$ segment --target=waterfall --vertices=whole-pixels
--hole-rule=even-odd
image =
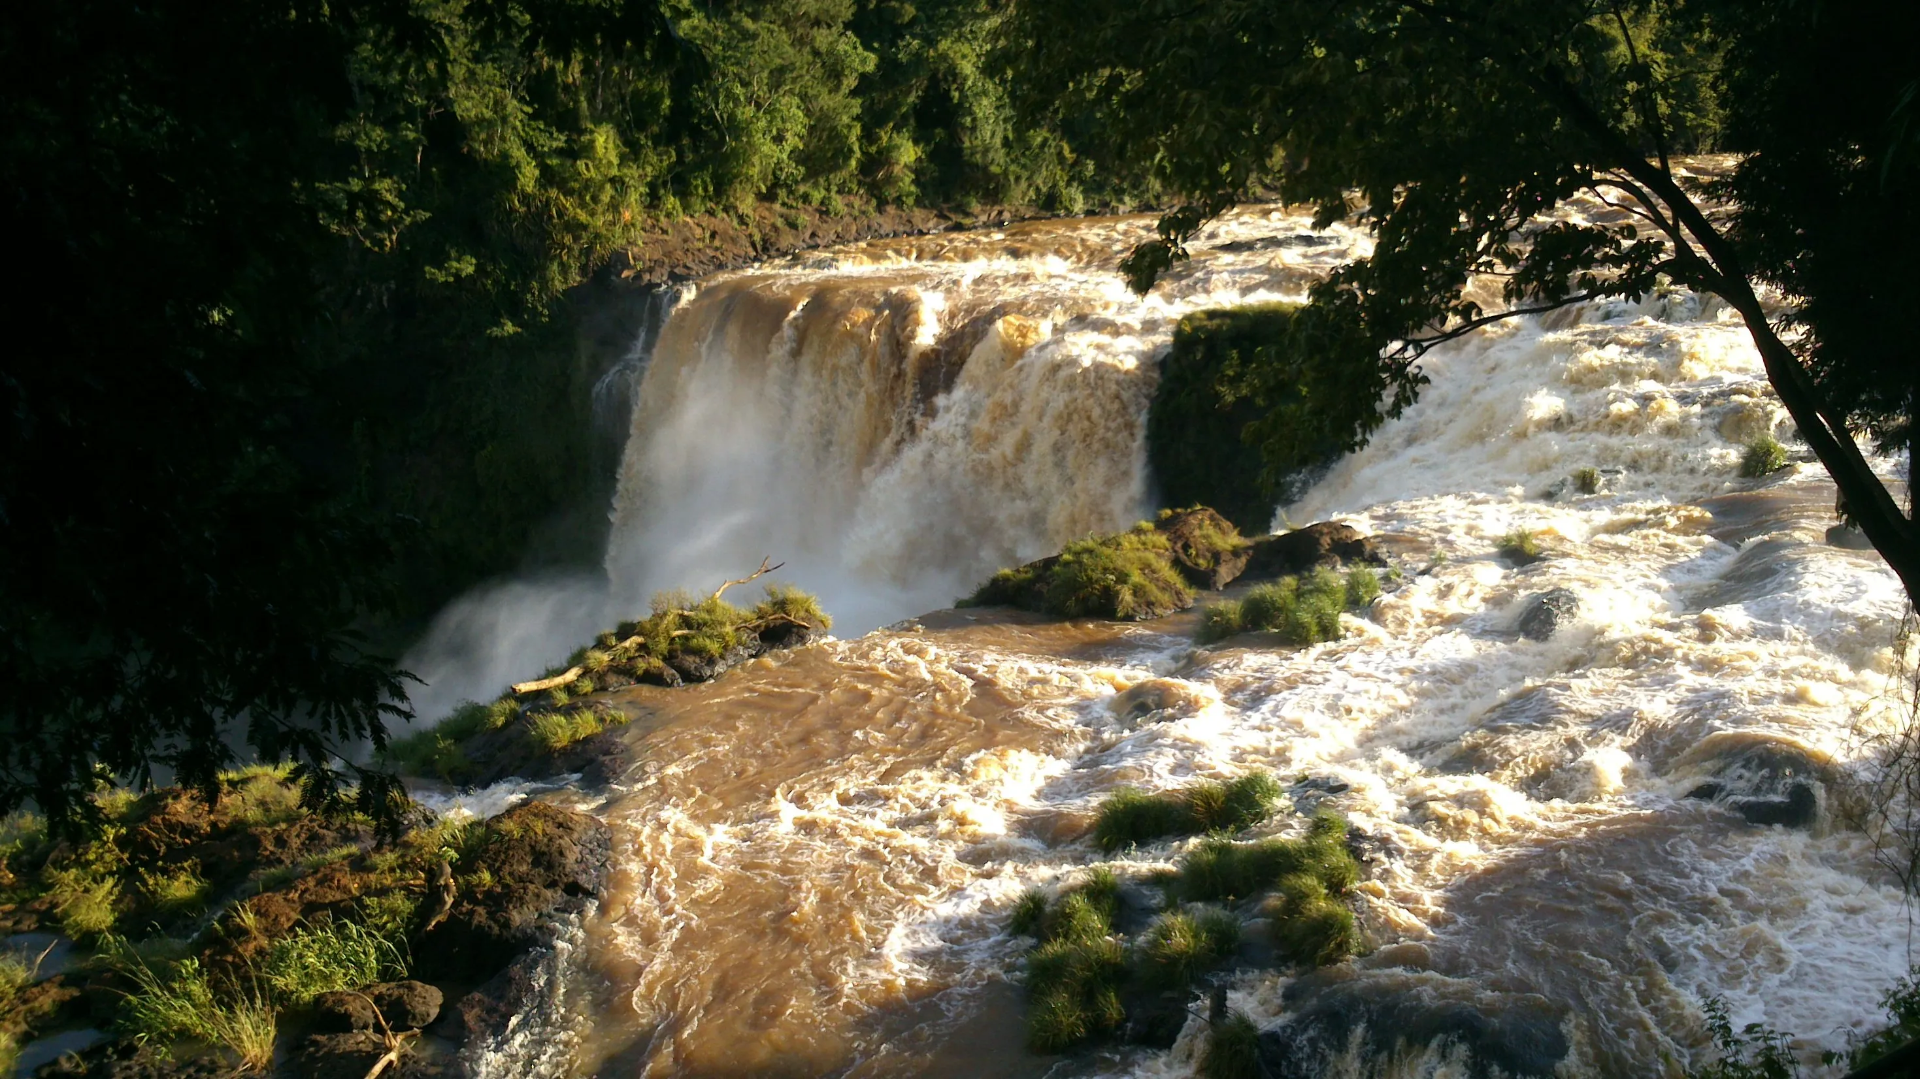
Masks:
[[[1904,897],[1835,806],[1887,683],[1905,596],[1877,556],[1828,544],[1833,487],[1804,450],[1777,476],[1739,477],[1744,442],[1792,434],[1738,317],[1685,292],[1576,308],[1488,328],[1428,354],[1423,398],[1280,510],[1280,526],[1337,518],[1375,537],[1401,574],[1338,641],[1297,649],[1262,639],[1196,648],[1190,614],[1140,626],[939,610],[995,569],[1134,522],[1156,506],[1143,438],[1159,362],[1182,315],[1202,308],[1301,298],[1310,282],[1369,248],[1365,234],[1263,206],[1217,220],[1152,295],[1132,296],[1115,266],[1152,220],[1114,217],[870,243],[712,278],[671,308],[635,376],[604,571],[576,592],[526,582],[454,610],[495,685],[538,668],[662,588],[705,591],[772,558],[840,618],[834,639],[693,687],[620,690],[645,719],[624,730],[637,764],[598,795],[619,837],[616,883],[555,982],[590,987],[594,1018],[567,1047],[578,1075],[1044,1074],[1051,1063],[1020,1048],[1022,940],[1006,924],[1023,890],[1063,886],[1102,863],[1157,903],[1145,881],[1179,863],[1192,839],[1104,855],[1087,838],[1098,805],[1122,785],[1156,792],[1262,769],[1289,783],[1292,810],[1337,809],[1365,839],[1366,880],[1348,897],[1371,951],[1316,975],[1257,963],[1223,978],[1230,1004],[1260,1025],[1267,1052],[1302,1074],[1443,1075],[1488,1067],[1569,1076],[1669,1075],[1709,1059],[1701,1006],[1721,997],[1734,1018],[1797,1032],[1806,1059],[1873,1025],[1879,995],[1907,970]],[[1087,1075],[1192,1076],[1206,1027],[1194,1019],[1170,1051],[1123,1046],[1081,1063]],[[1519,632],[1527,613],[1551,592],[1574,597],[1545,641]],[[1525,566],[1497,549],[1513,529],[1534,533],[1549,557]],[[1290,835],[1301,821],[1288,811],[1251,834]]]

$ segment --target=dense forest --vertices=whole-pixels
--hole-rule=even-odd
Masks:
[[[1273,461],[1301,448],[1351,447],[1418,395],[1422,326],[1475,324],[1488,314],[1460,298],[1468,274],[1508,274],[1513,307],[1645,292],[1658,277],[1713,291],[1760,282],[1808,301],[1767,360],[1807,409],[1796,415],[1888,557],[1913,547],[1911,520],[1841,452],[1854,428],[1897,450],[1911,440],[1912,367],[1885,311],[1914,275],[1883,238],[1913,232],[1915,83],[1901,30],[1865,5],[1628,0],[1616,3],[1069,5],[978,0],[375,0],[83,2],[17,6],[0,21],[0,189],[21,273],[3,302],[17,339],[0,369],[0,675],[11,688],[0,804],[31,798],[57,815],[80,806],[97,769],[139,782],[156,763],[210,788],[236,722],[265,757],[302,759],[315,805],[341,788],[329,748],[401,714],[406,676],[385,656],[403,632],[465,586],[518,565],[555,515],[593,501],[592,439],[578,291],[689,214],[751,222],[768,207],[843,219],[901,206],[1065,212],[1124,205],[1174,209],[1129,265],[1144,289],[1208,217],[1238,199],[1280,196],[1372,222],[1380,251],[1319,288],[1285,340],[1215,388],[1257,410],[1245,436]],[[1514,230],[1574,191],[1603,187],[1628,200],[1652,233],[1566,228],[1517,250]],[[1713,148],[1752,152],[1716,197],[1741,210],[1722,230],[1669,180],[1667,155]],[[378,805],[392,790],[370,772],[357,778],[361,799]],[[1331,376],[1301,356],[1358,357]]]
[[[853,219],[886,205],[1011,205],[1070,212],[1116,194],[1054,129],[1015,122],[1006,59],[990,49],[1005,12],[985,2],[779,2],[620,4],[584,0],[207,4],[103,2],[15,9],[0,27],[8,230],[33,267],[4,302],[22,338],[5,365],[4,668],[15,740],[4,800],[67,806],[95,761],[130,775],[157,759],[204,783],[218,763],[216,728],[245,713],[264,752],[325,760],[324,741],[370,734],[401,681],[359,634],[403,632],[464,586],[518,565],[542,525],[591,494],[590,370],[571,293],[662,223],[699,213],[747,220],[758,205]],[[592,555],[592,512],[584,533],[559,555]]]

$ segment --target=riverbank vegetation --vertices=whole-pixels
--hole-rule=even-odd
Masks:
[[[381,1004],[395,1032],[421,1026],[439,1006],[442,991],[406,980],[420,976],[465,991],[525,949],[538,906],[558,901],[565,889],[543,874],[584,872],[591,818],[531,802],[489,821],[435,820],[416,814],[404,834],[382,841],[371,817],[317,818],[300,810],[301,789],[285,768],[221,774],[219,796],[211,805],[191,791],[168,787],[137,798],[98,795],[98,826],[78,836],[53,833],[42,818],[20,814],[8,818],[0,851],[0,927],[9,934],[57,934],[73,941],[72,952],[49,961],[55,950],[0,961],[0,1056],[59,1031],[99,1029],[115,1038],[114,1059],[176,1055],[182,1075],[217,1064],[264,1072],[280,1053],[348,1051],[309,1034],[336,1036],[326,1015],[341,993],[381,1001],[396,993],[417,1002],[406,1011]]]
[[[724,592],[780,568],[764,564],[752,576],[724,583],[705,599],[681,591],[654,595],[649,616],[602,633],[541,676],[514,685],[491,703],[464,703],[440,723],[391,741],[381,752],[381,763],[402,773],[464,784],[482,781],[503,765],[524,777],[607,730],[628,723],[632,717],[611,702],[588,698],[595,693],[641,684],[674,686],[710,680],[747,659],[810,642],[830,629],[833,621],[813,595],[787,584],[768,584],[761,600],[746,608],[726,601]]]

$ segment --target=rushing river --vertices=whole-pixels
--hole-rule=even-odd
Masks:
[[[1340,641],[1315,647],[1195,649],[1193,614],[1128,626],[942,609],[992,571],[1151,514],[1143,422],[1160,358],[1181,315],[1200,308],[1300,297],[1310,280],[1367,249],[1366,234],[1253,207],[1216,222],[1151,297],[1128,294],[1115,267],[1150,217],[1051,222],[842,248],[707,281],[681,295],[637,377],[604,583],[516,586],[455,608],[439,642],[490,635],[509,669],[463,668],[435,690],[477,696],[538,668],[660,587],[707,589],[772,557],[838,616],[841,639],[750,664],[708,685],[620,691],[638,764],[610,786],[572,795],[616,825],[619,858],[610,896],[554,959],[551,1015],[527,1018],[541,1050],[489,1068],[614,1076],[1191,1075],[1204,1023],[1196,1018],[1171,1052],[1111,1049],[1062,1063],[1023,1050],[1018,941],[1004,931],[1014,898],[1100,860],[1085,834],[1098,800],[1123,783],[1155,789],[1259,768],[1296,782],[1295,806],[1333,805],[1370,838],[1358,909],[1372,954],[1309,980],[1250,970],[1232,980],[1230,1002],[1268,1027],[1336,1038],[1328,1074],[1467,1075],[1464,1053],[1508,1040],[1565,1052],[1560,1076],[1676,1075],[1706,1047],[1702,1001],[1722,996],[1735,1019],[1795,1032],[1807,1060],[1874,1022],[1879,995],[1908,969],[1908,912],[1862,835],[1835,816],[1835,779],[1855,763],[1867,706],[1887,689],[1904,596],[1877,556],[1828,544],[1834,488],[1814,462],[1757,481],[1737,478],[1743,442],[1769,432],[1797,447],[1738,317],[1686,293],[1578,308],[1489,328],[1430,354],[1423,398],[1281,512],[1277,527],[1338,518],[1378,537],[1406,574]],[[1570,590],[1579,611],[1545,642],[1515,631],[1532,596]],[[1811,793],[1812,823],[1749,824],[1737,797],[1788,806]],[[1550,558],[1519,568],[1495,553],[1499,536],[1536,529]],[[1140,878],[1177,858],[1185,843],[1168,841],[1113,862]],[[1596,468],[1600,489],[1583,494],[1573,475]],[[1392,1046],[1393,1035],[1432,1030],[1433,1040]]]

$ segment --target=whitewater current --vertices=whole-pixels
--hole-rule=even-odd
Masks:
[[[1401,578],[1327,645],[1196,647],[1193,614],[1132,626],[946,607],[992,571],[1150,515],[1158,500],[1145,461],[1145,414],[1174,326],[1195,309],[1301,298],[1310,281],[1369,248],[1366,234],[1275,207],[1244,207],[1215,222],[1152,295],[1128,293],[1116,260],[1152,230],[1150,217],[1048,222],[829,250],[701,282],[680,294],[632,388],[632,417],[603,582],[523,583],[455,608],[438,633],[496,641],[492,680],[534,672],[658,588],[706,590],[771,558],[837,616],[839,638],[746,665],[705,686],[620,690],[635,766],[607,786],[566,794],[617,826],[611,894],[557,949],[543,1040],[568,1049],[545,1073],[618,1076],[1192,1075],[1207,1024],[1197,1014],[1171,1051],[1108,1047],[1061,1061],[1022,1048],[1021,940],[1006,925],[1022,891],[1065,884],[1101,861],[1134,882],[1174,863],[1192,840],[1166,841],[1105,860],[1087,836],[1098,801],[1124,784],[1156,791],[1260,768],[1291,784],[1290,807],[1255,834],[1296,834],[1303,812],[1330,805],[1367,838],[1355,904],[1369,954],[1326,972],[1247,969],[1229,979],[1229,1002],[1269,1031],[1330,1038],[1323,1075],[1457,1076],[1504,1038],[1548,1053],[1556,1076],[1675,1075],[1710,1058],[1702,1007],[1720,997],[1735,1020],[1789,1031],[1807,1064],[1875,1025],[1879,996],[1908,970],[1908,909],[1839,807],[1893,673],[1905,595],[1877,555],[1831,543],[1833,486],[1799,444],[1736,314],[1684,291],[1494,325],[1429,353],[1422,398],[1278,513],[1275,529],[1337,519],[1376,537]],[[1517,631],[1536,598],[1564,588],[1578,606],[1545,641]],[[1766,434],[1798,454],[1772,477],[1740,478],[1742,446]],[[1534,531],[1547,558],[1522,566],[1497,549],[1511,531]],[[1812,798],[1812,810],[1787,825],[1742,810]],[[525,1044],[500,1051],[488,1075],[528,1072]]]

